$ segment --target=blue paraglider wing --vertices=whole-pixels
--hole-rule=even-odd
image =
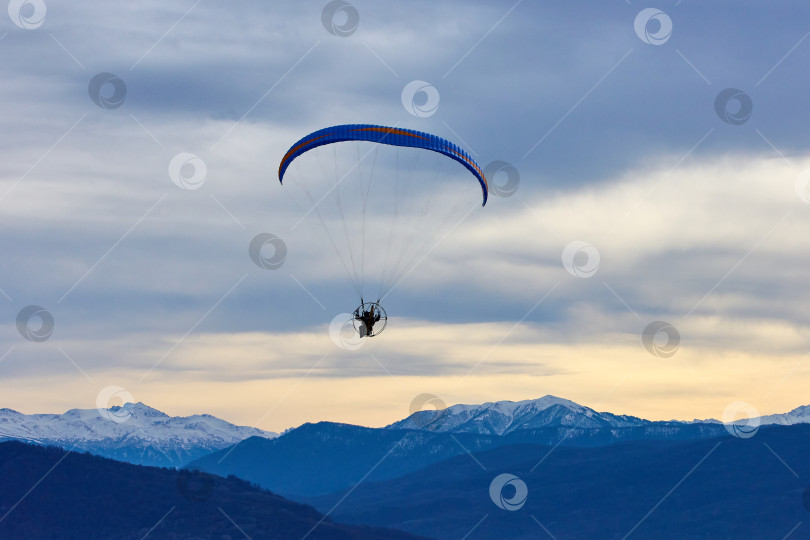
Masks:
[[[295,158],[312,149],[324,145],[344,141],[367,141],[395,146],[421,148],[439,153],[457,161],[465,167],[474,175],[481,185],[483,196],[483,202],[482,206],[486,204],[488,197],[488,185],[483,171],[473,158],[465,151],[453,143],[440,137],[426,133],[408,129],[362,124],[351,124],[334,126],[322,129],[305,136],[293,145],[282,158],[278,173],[280,182],[283,182],[284,173]]]

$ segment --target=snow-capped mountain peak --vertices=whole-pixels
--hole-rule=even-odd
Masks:
[[[547,395],[537,399],[514,402],[510,401],[489,402],[478,405],[454,405],[438,411],[430,409],[415,412],[406,418],[389,425],[386,429],[418,429],[439,432],[470,432],[482,434],[502,435],[517,431],[551,427],[579,429],[600,428],[646,427],[653,425],[653,421],[626,415],[599,412],[566,399]],[[759,425],[790,425],[810,422],[810,405],[798,407],[787,413],[762,416],[756,419]],[[668,424],[719,424],[723,422],[714,419],[688,421],[670,420]]]
[[[786,413],[769,415],[758,417],[759,425],[768,425],[772,424],[783,425],[791,425],[803,423],[810,423],[810,405],[804,405],[796,408]]]
[[[10,409],[0,409],[0,440],[15,439],[82,450],[99,455],[133,463],[166,466],[180,466],[207,453],[227,447],[253,436],[275,438],[277,434],[251,427],[237,426],[210,415],[195,415],[187,417],[173,417],[139,402],[115,406],[108,409],[72,409],[62,414],[38,414],[26,415]]]
[[[602,427],[621,427],[647,425],[649,421],[627,416],[620,416],[607,413],[600,413],[566,399],[550,395],[533,400],[488,402],[480,405],[454,405],[439,411],[431,410],[417,411],[405,419],[387,426],[390,429],[422,429],[439,432],[470,432],[501,435],[519,430],[564,426],[585,428]]]

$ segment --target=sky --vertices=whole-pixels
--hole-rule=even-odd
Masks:
[[[0,22],[0,107],[4,129],[0,131],[0,307],[0,406],[32,414],[140,401],[173,415],[211,413],[232,422],[277,431],[322,419],[378,427],[408,416],[413,399],[428,392],[448,404],[533,399],[550,393],[599,410],[654,419],[719,418],[736,402],[765,416],[810,403],[809,318],[810,163],[807,102],[810,6],[800,2],[717,1],[463,2],[189,1],[124,3],[11,0]],[[390,318],[384,334],[361,342],[343,328],[359,298],[314,211],[277,179],[278,164],[289,147],[315,129],[353,122],[422,130],[453,140],[490,172],[490,202],[454,214],[442,229],[431,215],[418,256],[382,302]],[[392,209],[380,203],[368,210],[373,222],[391,217]],[[446,185],[463,185],[464,168],[450,169]],[[371,234],[366,248],[378,254],[386,242]],[[389,169],[380,168],[374,185],[390,185]],[[469,176],[464,196],[481,197]],[[421,168],[403,158],[406,173]]]

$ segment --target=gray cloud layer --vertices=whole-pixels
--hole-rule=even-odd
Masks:
[[[574,343],[606,332],[607,319],[623,321],[610,331],[638,333],[648,319],[682,316],[732,268],[735,274],[701,305],[703,315],[805,324],[803,256],[799,251],[806,228],[806,209],[791,191],[807,148],[808,6],[798,2],[767,5],[756,2],[670,3],[661,7],[672,22],[672,36],[660,46],[644,43],[632,25],[643,6],[618,2],[517,3],[507,3],[355,2],[361,24],[345,39],[327,33],[321,22],[321,2],[202,3],[50,4],[42,27],[25,31],[4,19],[0,61],[6,83],[0,87],[4,122],[0,166],[1,249],[6,256],[0,276],[6,322],[0,338],[6,350],[21,341],[13,321],[22,306],[38,303],[53,313],[57,325],[47,346],[98,341],[111,347],[86,357],[88,366],[113,360],[129,342],[127,357],[151,366],[156,353],[141,341],[166,339],[166,351],[187,332],[297,331],[328,324],[334,314],[354,308],[354,294],[324,241],[289,229],[301,216],[276,182],[276,165],[288,146],[304,134],[327,125],[354,122],[400,125],[463,141],[483,165],[499,158],[515,165],[522,179],[515,197],[492,200],[413,273],[389,302],[392,315],[441,323],[502,321],[546,325]],[[564,246],[582,238],[601,249],[600,273],[590,281],[571,277],[559,262]],[[271,232],[286,239],[290,253],[282,269],[262,271],[247,256],[248,243],[259,232]],[[774,159],[783,168],[775,182],[788,197],[774,202],[741,193],[764,185],[734,185],[735,174],[757,178],[757,160]],[[181,151],[200,155],[208,171],[202,188],[182,191],[168,179],[169,161]],[[401,105],[401,89],[413,79],[432,83],[442,98],[435,116],[412,117]],[[754,104],[750,119],[741,125],[725,124],[715,112],[715,97],[729,86],[744,91]],[[126,84],[126,98],[118,109],[99,108],[88,95],[89,80],[102,71],[117,75]],[[620,186],[675,170],[638,214]],[[22,358],[40,357],[42,350],[25,345],[0,367],[6,377],[42,368],[24,368]],[[626,250],[635,230],[647,227],[673,207],[672,221],[657,224],[660,236]],[[724,197],[704,193],[681,172],[687,170],[709,182],[725,171]],[[597,241],[625,212],[631,212],[612,238]],[[43,364],[65,366],[58,353],[41,356]],[[796,210],[770,236],[767,231],[792,207]],[[715,230],[711,234],[689,229],[690,221]],[[639,198],[657,184],[635,186]],[[604,210],[604,228],[589,223]],[[710,206],[740,204],[740,212]],[[426,372],[444,368],[416,362]],[[704,217],[722,214],[722,223]]]

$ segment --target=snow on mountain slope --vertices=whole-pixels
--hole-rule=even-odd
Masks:
[[[405,419],[389,425],[386,429],[423,429],[436,432],[467,432],[502,435],[519,430],[562,426],[584,428],[606,427],[611,428],[650,425],[650,421],[630,416],[601,413],[568,400],[549,395],[538,399],[515,402],[509,401],[490,402],[479,405],[454,405],[440,411],[432,410],[417,411]]]
[[[184,417],[171,417],[142,403],[127,403],[123,406],[106,409],[72,409],[63,414],[40,414],[26,415],[10,409],[0,409],[0,440],[14,439],[78,450],[136,464],[177,467],[209,453],[232,445],[252,436],[274,438],[277,434],[250,427],[237,426],[207,414]]]
[[[538,399],[515,402],[509,401],[490,402],[479,405],[454,405],[438,411],[430,409],[416,412],[404,419],[389,425],[385,429],[420,429],[437,432],[466,432],[501,435],[516,431],[543,427],[614,428],[646,426],[654,425],[653,421],[630,416],[599,412],[566,399],[547,395]],[[799,407],[787,413],[758,417],[759,425],[791,425],[810,422],[810,405]],[[721,424],[720,420],[706,419],[689,421],[669,420],[669,424]]]
[[[790,425],[810,423],[810,405],[805,406],[800,406],[787,413],[774,414],[751,418],[743,417],[737,419],[729,423],[740,424],[745,424],[753,426],[776,425]],[[723,421],[715,419],[696,419],[685,423],[722,424]]]
[[[810,423],[810,406],[800,406],[787,413],[768,415],[759,417],[759,425],[770,425],[774,424],[783,425],[792,425],[804,423]]]

